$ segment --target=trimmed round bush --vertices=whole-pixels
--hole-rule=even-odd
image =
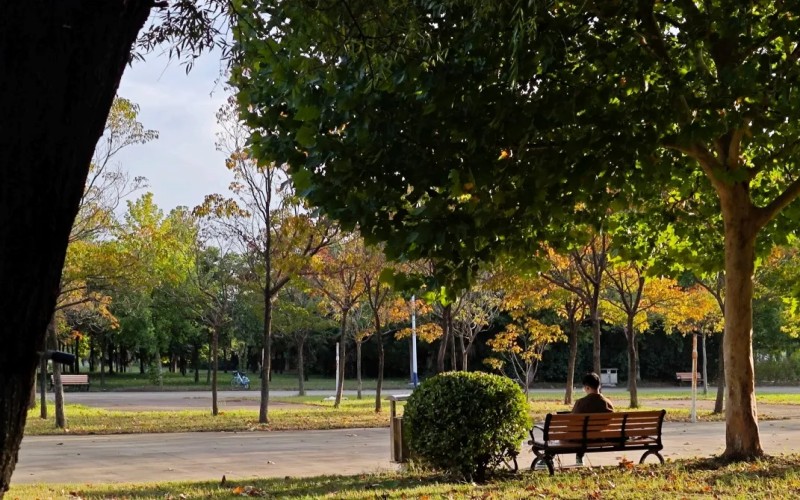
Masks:
[[[531,424],[526,399],[520,387],[509,378],[481,372],[448,372],[427,379],[412,393],[405,407],[403,417],[403,431],[414,459],[422,463],[447,472],[458,474],[469,480],[484,481],[486,471],[515,456]]]

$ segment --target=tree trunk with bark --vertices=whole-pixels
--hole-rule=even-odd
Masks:
[[[339,408],[342,399],[344,382],[345,368],[345,353],[346,331],[348,309],[342,309],[342,317],[340,325],[340,336],[338,356],[339,356],[339,363],[337,370],[338,383],[336,389],[334,408]]]
[[[633,327],[633,318],[629,318],[626,327],[626,331],[625,333],[628,339],[628,358],[629,362],[628,373],[628,381],[630,400],[630,408],[639,408],[638,396],[637,377],[638,355],[636,345],[637,342],[635,329]]]
[[[101,344],[99,354],[100,383],[102,389],[105,385],[105,350],[106,352],[105,346],[107,342],[106,337],[104,333],[103,338]]]
[[[451,371],[458,371],[459,367],[457,363],[458,359],[455,342],[455,333],[453,327],[453,323],[452,310],[448,316],[448,323],[449,321],[448,329],[449,335],[448,334],[449,341],[450,355]]]
[[[261,387],[260,398],[259,423],[265,424],[269,422],[268,412],[269,398],[269,387],[271,372],[272,338],[271,334],[272,318],[272,301],[269,292],[269,285],[264,290],[264,304],[265,308],[264,315],[264,326],[262,334],[262,342],[264,347],[261,374]],[[267,277],[271,271],[269,266],[267,266]]]
[[[28,409],[30,410],[35,408],[37,403],[36,402],[36,398],[37,396],[36,391],[38,383],[34,383],[31,387],[30,398],[28,404]]]
[[[0,328],[0,432],[0,498],[7,490],[17,461],[38,354],[43,348],[47,324],[54,309],[71,226],[78,209],[94,148],[103,131],[106,118],[123,72],[130,58],[130,50],[153,5],[152,0],[72,0],[67,2],[29,1],[0,2],[0,127],[0,258],[0,300],[4,305],[4,319]]]
[[[441,321],[442,333],[441,339],[437,356],[437,373],[443,373],[445,370],[445,361],[449,338],[450,334],[449,327],[450,324],[449,317],[451,311],[451,307],[448,303],[443,309]]]
[[[601,372],[601,324],[598,303],[596,302],[591,306],[591,310],[590,312],[592,320],[593,332],[593,370],[598,376]]]
[[[702,361],[703,367],[702,371],[703,385],[703,394],[706,395],[708,394],[708,378],[707,363],[706,340],[706,335],[704,331],[701,335],[702,335]]]
[[[360,400],[362,399],[362,372],[361,374],[362,366],[362,360],[361,355],[362,347],[362,343],[356,340],[356,355],[357,385],[357,399]]]
[[[196,384],[199,383],[199,371],[200,345],[196,342],[193,346],[192,356],[192,360],[194,371],[194,381]]]
[[[573,394],[575,370],[578,348],[578,324],[575,320],[574,314],[569,319],[568,323],[569,327],[569,352],[568,367],[564,403],[566,405],[573,405]]]
[[[304,354],[304,341],[298,341],[298,358],[297,362],[298,378],[298,384],[299,388],[298,395],[301,396],[305,396],[305,377]]]
[[[376,318],[376,341],[378,344],[378,368],[375,405],[375,412],[377,413],[381,412],[381,396],[384,373],[385,359],[383,342],[380,328],[381,326],[380,321]]]
[[[468,371],[468,349],[464,341],[464,334],[459,335],[459,346],[461,357],[461,371]]]
[[[725,231],[725,300],[724,357],[727,393],[726,418],[726,449],[723,456],[731,460],[747,460],[763,455],[760,441],[755,393],[755,384],[752,348],[752,308],[755,243],[757,231],[747,188],[736,183],[728,191],[721,194],[722,209]]]
[[[724,364],[724,333],[723,333],[719,343],[719,357],[717,375],[717,393],[713,412],[716,414],[721,414],[724,410],[725,375]]]
[[[52,364],[53,368],[53,387],[54,395],[55,423],[56,427],[62,429],[66,429],[66,420],[64,408],[64,397],[63,386],[61,378],[61,372],[62,368],[60,364],[54,361]],[[58,349],[58,344],[55,328],[55,319],[54,315],[47,327],[47,341],[52,349]]]
[[[218,370],[219,348],[219,336],[218,329],[214,326],[212,333],[212,375],[211,380],[212,402],[212,416],[218,416]]]
[[[48,364],[47,360],[44,356],[40,356],[39,368],[40,380],[40,419],[48,419],[46,395],[47,387],[47,370]]]

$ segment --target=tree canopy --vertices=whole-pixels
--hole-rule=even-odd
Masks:
[[[502,253],[528,251],[537,240],[563,241],[564,221],[595,220],[608,209],[636,210],[657,199],[660,206],[686,200],[668,225],[680,237],[696,236],[698,221],[715,207],[722,214],[726,273],[726,362],[728,378],[727,458],[761,455],[755,406],[751,344],[753,272],[757,234],[765,247],[785,240],[799,214],[792,202],[799,194],[797,113],[800,6],[784,2],[755,1],[603,2],[578,3],[549,0],[520,3],[465,0],[307,3],[275,0],[243,3],[251,10],[237,26],[238,69],[234,72],[243,111],[254,130],[254,154],[290,164],[299,191],[349,228],[357,224],[367,237],[386,241],[390,257],[438,257],[466,283],[479,263]]]

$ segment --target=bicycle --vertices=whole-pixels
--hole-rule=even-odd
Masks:
[[[243,372],[239,371],[233,371],[233,377],[231,381],[231,387],[235,388],[240,387],[246,389],[250,389],[250,381],[248,377]]]

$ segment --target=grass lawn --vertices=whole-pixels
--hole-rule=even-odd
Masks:
[[[100,373],[90,373],[91,391],[153,391],[166,390],[175,391],[210,390],[211,384],[206,382],[206,371],[200,372],[199,382],[195,383],[193,372],[188,372],[186,376],[177,373],[163,372],[163,387],[160,387],[151,380],[148,374],[142,374],[135,371],[126,373],[105,374],[102,385]],[[292,374],[274,374],[269,389],[278,390],[297,391],[299,386],[297,376]],[[306,390],[334,390],[334,379],[312,376],[305,383]],[[383,389],[409,389],[407,379],[384,379]],[[230,389],[231,372],[225,373],[220,371],[218,375],[218,389],[223,390]],[[258,374],[247,373],[250,380],[250,391],[259,391],[262,384]],[[375,390],[378,380],[364,378],[362,382],[363,390]],[[345,389],[350,390],[358,389],[356,379],[345,379]]]
[[[543,471],[525,471],[518,474],[495,478],[485,484],[477,485],[429,474],[411,473],[347,476],[332,476],[233,481],[220,485],[219,481],[203,482],[94,485],[32,485],[12,486],[6,497],[10,499],[54,498],[85,499],[228,499],[248,497],[305,499],[310,498],[341,499],[513,499],[546,498],[589,499],[640,499],[713,498],[749,499],[796,498],[800,495],[800,455],[767,458],[758,462],[724,465],[708,460],[692,460],[672,462],[665,465],[632,466],[629,462],[616,467],[575,469],[549,476]]]
[[[80,405],[68,404],[65,409],[68,427],[66,431],[56,428],[52,416],[46,420],[38,419],[38,409],[33,409],[29,413],[25,430],[25,435],[58,435],[66,433],[78,435],[177,432],[234,431],[316,430],[329,429],[389,427],[389,404],[385,401],[381,414],[374,413],[374,398],[367,398],[360,400],[350,399],[343,401],[340,409],[334,409],[332,401],[325,401],[318,396],[270,398],[274,402],[292,403],[292,407],[273,406],[269,411],[270,425],[258,425],[258,409],[225,410],[215,417],[211,415],[210,408],[174,411],[123,411],[92,408]],[[530,403],[532,419],[539,422],[549,412],[563,411],[570,409],[557,401],[535,401]],[[689,411],[684,409],[668,409],[667,421],[689,421]],[[699,421],[717,421],[725,419],[723,415],[714,415],[707,411],[698,411]],[[661,409],[644,406],[641,410]],[[624,405],[620,402],[619,409],[624,409]]]
[[[344,400],[340,409],[334,409],[332,402],[324,402],[317,397],[313,403],[306,402],[302,408],[273,408],[269,410],[270,424],[258,424],[258,410],[223,410],[215,417],[211,415],[210,408],[206,410],[200,409],[173,411],[128,411],[108,410],[68,404],[65,409],[68,427],[66,431],[56,428],[52,417],[46,420],[38,419],[38,409],[33,409],[29,413],[25,429],[25,435],[57,435],[66,433],[75,435],[184,432],[226,431],[320,430],[325,429],[388,427],[388,407],[380,414],[374,413],[374,400]],[[289,400],[296,399],[298,403],[304,403],[304,398],[285,398]]]

